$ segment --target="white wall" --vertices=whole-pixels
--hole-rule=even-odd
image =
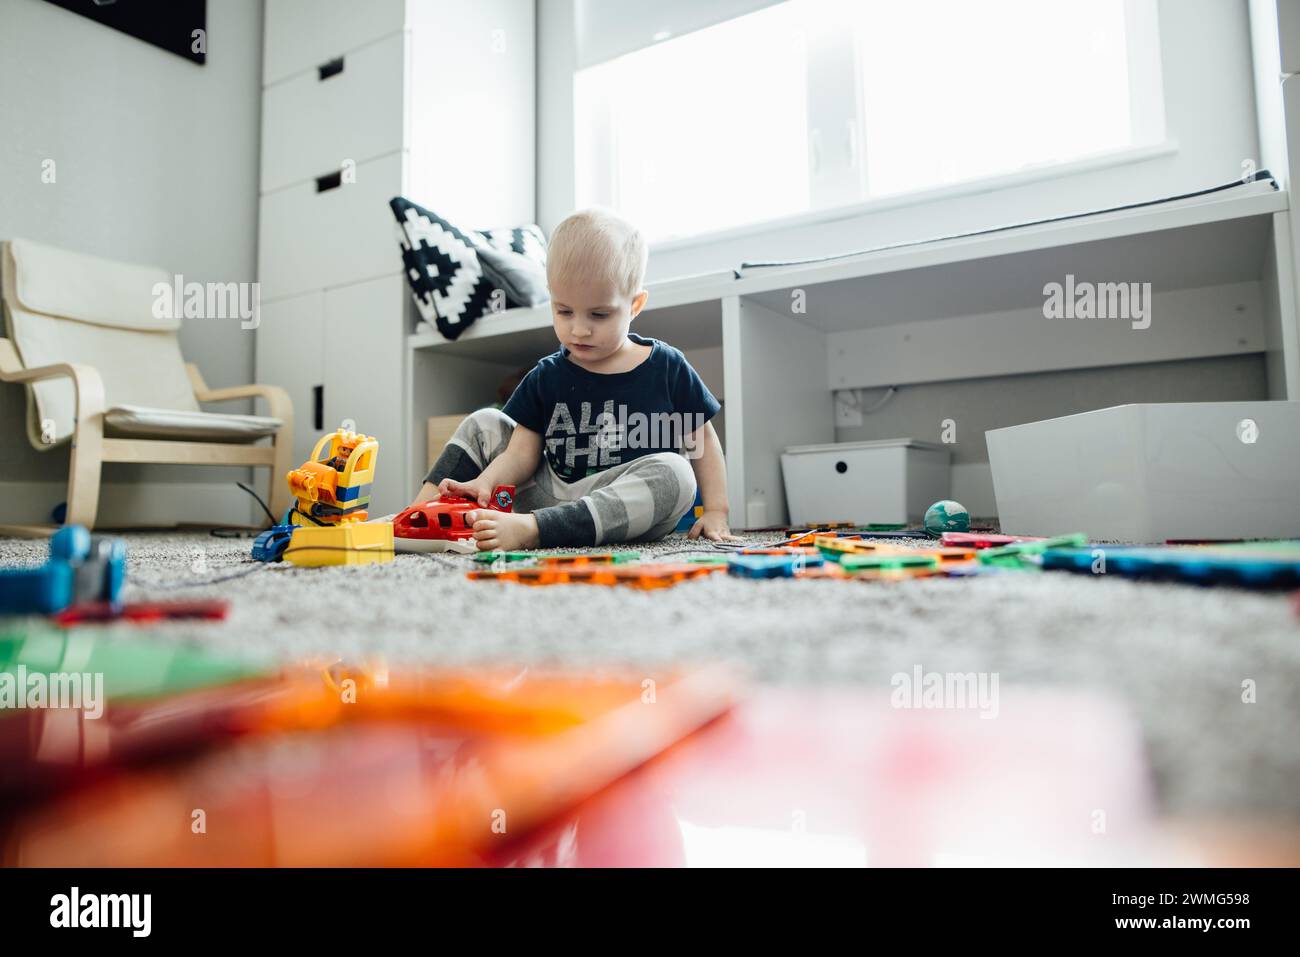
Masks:
[[[121,260],[153,264],[196,281],[251,281],[255,279],[262,16],[262,0],[214,0],[207,4],[207,63],[202,66],[40,0],[5,0],[0,6],[0,238],[24,237]],[[179,335],[186,358],[199,364],[211,386],[253,381],[253,334],[234,320],[186,320]],[[24,396],[20,387],[0,387],[0,453],[4,483],[25,480],[63,481],[66,477],[67,449],[36,454],[29,446],[22,425]],[[229,481],[247,472],[110,465],[105,481]],[[55,160],[56,182],[41,183],[42,162]],[[236,402],[221,408],[245,412]],[[0,510],[4,521],[21,518]]]
[[[652,250],[648,274],[652,280],[733,267],[745,260],[800,258],[850,251],[887,243],[1159,197],[1231,180],[1241,175],[1241,161],[1259,157],[1246,0],[1160,0],[1159,15],[1167,128],[1179,147],[1175,153],[1120,166],[1077,173],[1064,179],[1044,180],[1012,188],[880,211],[842,220],[754,233],[725,241]],[[540,224],[549,231],[573,208],[573,155],[572,74],[576,57],[574,0],[539,0],[539,146],[538,199]]]

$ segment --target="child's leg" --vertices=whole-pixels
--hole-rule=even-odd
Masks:
[[[457,428],[424,481],[435,485],[445,478],[463,482],[476,478],[488,464],[506,449],[514,429],[515,422],[499,410],[492,408],[482,408],[468,415]]]
[[[652,541],[667,536],[694,501],[697,483],[689,461],[681,454],[666,452],[641,457],[572,483],[563,483],[544,462],[527,490],[521,490],[517,498],[518,511],[532,511],[537,521],[540,547],[587,546],[615,542]]]

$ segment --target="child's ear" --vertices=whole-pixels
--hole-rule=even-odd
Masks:
[[[642,290],[632,299],[630,314],[631,318],[635,318],[643,308],[648,298],[648,290]]]

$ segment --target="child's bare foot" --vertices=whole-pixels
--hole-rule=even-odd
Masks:
[[[479,551],[527,549],[539,547],[539,534],[535,516],[530,513],[511,513],[485,509],[473,513],[473,534]]]

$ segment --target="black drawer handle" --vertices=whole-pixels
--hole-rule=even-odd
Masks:
[[[322,81],[342,73],[344,69],[344,57],[338,57],[323,64],[318,67],[318,72],[319,80]]]
[[[317,385],[312,388],[313,396],[313,430],[320,432],[323,428],[323,385]]]
[[[342,173],[339,171],[316,178],[316,191],[319,193],[334,189],[342,185]]]

